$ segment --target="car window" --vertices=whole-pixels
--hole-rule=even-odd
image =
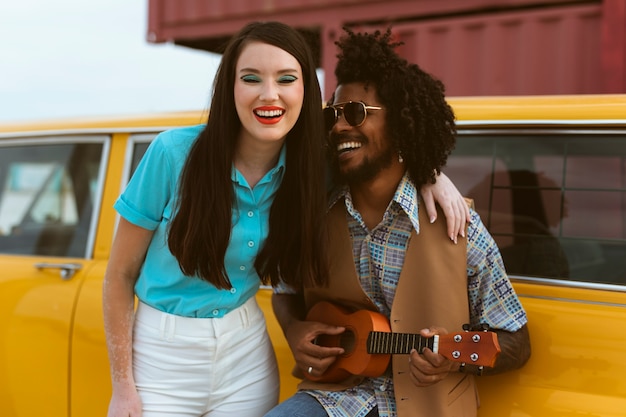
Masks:
[[[599,283],[626,285],[626,174],[626,133],[575,134],[554,132],[481,134],[461,130],[457,146],[444,170],[457,184],[463,194],[474,199],[477,211],[500,247],[507,270],[511,275],[561,279]]]
[[[105,137],[63,142],[55,139],[55,143],[45,140],[30,141],[26,139],[3,144],[0,148],[0,253],[65,257],[85,257],[89,253],[88,246],[96,197],[100,186],[99,176]]]
[[[149,145],[149,142],[138,142],[133,145],[132,158],[131,169],[130,174],[134,173],[138,165],[146,151]]]

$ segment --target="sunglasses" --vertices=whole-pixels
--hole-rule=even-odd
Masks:
[[[326,129],[330,131],[336,123],[343,112],[345,120],[350,126],[357,127],[362,125],[365,121],[367,116],[368,110],[379,110],[383,107],[369,106],[362,102],[357,102],[350,101],[342,103],[338,103],[334,105],[329,105],[323,109],[324,120]]]

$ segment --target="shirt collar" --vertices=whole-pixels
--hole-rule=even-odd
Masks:
[[[393,201],[397,203],[402,209],[404,211],[411,222],[416,232],[419,233],[419,220],[418,211],[420,198],[420,194],[417,188],[413,182],[409,177],[407,172],[405,172],[398,186],[394,195]]]
[[[397,188],[392,201],[400,207],[404,211],[411,222],[416,232],[419,233],[419,218],[418,214],[419,202],[419,191],[413,182],[409,177],[406,171],[397,187]],[[331,192],[329,200],[329,210],[339,201],[344,199],[351,200],[350,190],[346,184],[341,186],[337,187]]]

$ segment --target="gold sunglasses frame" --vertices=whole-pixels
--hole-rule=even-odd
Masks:
[[[384,107],[376,106],[370,106],[361,101],[348,101],[326,106],[324,110],[328,109],[332,109],[334,112],[334,121],[332,125],[328,126],[328,130],[332,129],[339,119],[338,109],[339,110],[344,114],[344,118],[349,125],[353,127],[358,127],[363,125],[368,115],[368,110],[380,110]],[[360,123],[352,125],[345,117],[344,107],[348,104],[352,104],[353,103],[360,104],[364,110],[364,115],[363,119]]]

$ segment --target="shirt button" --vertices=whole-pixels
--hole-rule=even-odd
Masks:
[[[248,217],[252,217],[254,216],[254,212],[252,211],[248,211]]]
[[[250,248],[254,247],[254,243],[253,241],[249,241],[248,244],[248,245]]]
[[[238,268],[242,271],[245,271],[246,269],[245,265],[242,265]]]
[[[386,391],[386,387],[384,384],[379,387],[380,391],[384,392]]]
[[[217,316],[219,314],[219,310],[218,309],[214,309],[212,312],[213,316]]]
[[[237,292],[236,288],[231,288],[230,291],[231,294],[235,294]]]

